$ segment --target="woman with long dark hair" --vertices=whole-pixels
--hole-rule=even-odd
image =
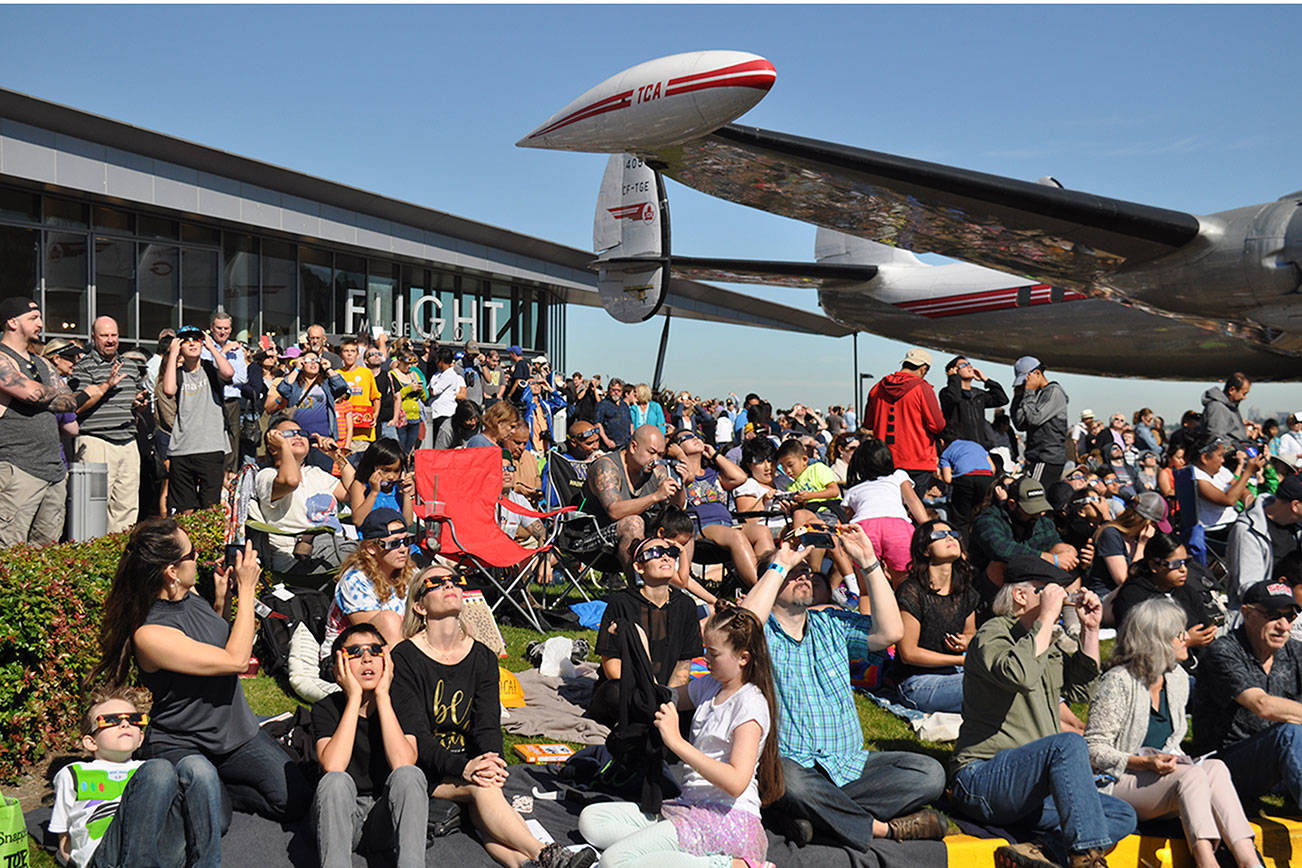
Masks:
[[[904,703],[922,711],[962,712],[963,663],[968,643],[976,631],[975,613],[980,603],[980,595],[972,583],[973,569],[966,556],[961,534],[944,520],[931,520],[920,525],[913,534],[910,545],[911,563],[908,575],[896,591],[904,632],[903,638],[897,643],[897,656],[892,670]]]
[[[467,399],[458,399],[450,423],[441,427],[436,436],[434,449],[449,449],[462,447],[481,430],[481,415],[478,405]]]
[[[1142,558],[1132,565],[1129,578],[1112,600],[1111,607],[1118,629],[1122,626],[1130,611],[1144,601],[1158,597],[1170,599],[1179,604],[1186,614],[1186,645],[1195,655],[1216,638],[1219,624],[1224,618],[1209,589],[1210,576],[1205,567],[1189,556],[1188,551],[1177,535],[1158,532],[1148,541]]]
[[[279,820],[293,819],[305,810],[312,795],[290,757],[258,726],[237,679],[248,669],[255,629],[253,604],[261,567],[251,544],[235,556],[235,565],[215,573],[216,601],[211,605],[196,592],[197,552],[189,536],[170,518],[150,518],[136,526],[121,558],[105,602],[100,634],[101,660],[90,676],[92,682],[102,678],[112,685],[126,684],[135,665],[141,683],[152,692],[151,722],[139,753],[142,758],[163,758],[175,763],[188,756],[201,755],[214,764],[235,808]],[[232,624],[221,613],[229,610],[231,583],[235,583],[241,603]]]

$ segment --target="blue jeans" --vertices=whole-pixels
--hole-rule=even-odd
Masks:
[[[887,821],[911,812],[939,798],[945,786],[945,771],[936,760],[917,752],[869,752],[860,777],[841,786],[834,783],[820,767],[806,768],[784,757],[781,761],[785,784],[785,793],[770,809],[776,816],[810,820],[820,840],[829,840],[864,851],[873,838],[873,820]]]
[[[1096,791],[1086,741],[1077,733],[1058,733],[1016,748],[1002,750],[992,759],[970,763],[956,773],[952,790],[953,803],[964,813],[977,820],[1002,825],[1024,822],[1046,835],[1046,843],[1060,862],[1067,863],[1069,852],[1081,852],[1092,848],[1107,849],[1134,831],[1137,821],[1134,809],[1122,800]]]
[[[903,704],[923,712],[946,712],[961,713],[963,696],[963,676],[961,667],[948,667],[946,673],[921,673],[908,677],[897,686]]]
[[[263,731],[259,730],[255,737],[240,747],[224,755],[207,756],[224,784],[222,805],[223,831],[229,823],[230,809],[257,814],[279,822],[292,821],[304,815],[311,802],[313,791],[308,785],[300,769],[285,750]],[[203,755],[198,749],[184,747],[147,749],[148,756],[166,759],[177,765],[185,757]]]
[[[175,767],[165,759],[149,759],[136,770],[124,791],[117,812],[89,863],[89,868],[181,868],[186,865],[201,868],[219,868],[221,861],[221,788],[216,769],[201,756],[184,757]]]
[[[1266,730],[1221,750],[1218,755],[1227,767],[1241,799],[1246,802],[1273,791],[1282,784],[1298,803],[1302,805],[1302,724],[1278,723]]]
[[[404,454],[410,455],[417,445],[419,434],[420,420],[408,420],[406,425],[397,428],[391,424],[382,424],[380,432],[381,437],[396,439],[403,450]]]

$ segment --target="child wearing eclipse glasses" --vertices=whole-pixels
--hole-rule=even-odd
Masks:
[[[197,754],[183,758],[175,765],[166,759],[134,760],[130,757],[141,744],[150,715],[139,710],[128,688],[118,688],[93,694],[82,722],[82,746],[93,758],[61,767],[53,781],[55,800],[48,831],[58,836],[60,857],[75,868],[149,865],[166,867],[187,865],[215,868],[221,865],[221,785],[216,770],[207,759]]]

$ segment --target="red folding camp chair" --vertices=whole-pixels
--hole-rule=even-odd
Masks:
[[[544,631],[528,593],[529,579],[540,559],[545,558],[552,548],[551,539],[534,549],[523,547],[501,530],[497,522],[497,506],[527,517],[543,520],[574,509],[569,506],[549,512],[536,512],[502,499],[502,453],[497,447],[449,450],[420,449],[414,453],[416,492],[415,516],[432,532],[437,528],[437,554],[473,568],[499,595],[491,606],[494,613],[503,602],[509,603],[535,630]]]

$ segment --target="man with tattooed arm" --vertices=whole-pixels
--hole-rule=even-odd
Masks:
[[[120,362],[114,365],[105,383],[88,385],[74,394],[44,359],[29,352],[29,344],[39,339],[44,325],[38,303],[27,297],[9,297],[0,301],[0,430],[0,547],[23,542],[42,544],[57,541],[63,531],[66,495],[66,472],[60,456],[58,427],[54,414],[72,412],[89,400],[97,400],[122,379]]]
[[[618,535],[618,556],[627,571],[631,561],[633,544],[647,536],[645,514],[667,502],[683,508],[685,504],[685,492],[681,484],[682,468],[673,469],[665,459],[666,445],[663,432],[656,425],[644,425],[636,429],[627,445],[622,449],[599,456],[590,464],[585,485],[587,500],[585,510],[595,514],[603,526],[614,522]]]

